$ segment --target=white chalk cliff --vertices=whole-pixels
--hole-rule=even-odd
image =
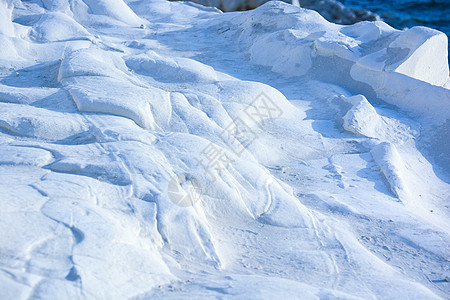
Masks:
[[[371,21],[380,20],[379,16],[371,12],[361,8],[347,7],[337,0],[282,0],[285,2],[297,6],[299,6],[317,11],[326,19],[334,23],[350,25],[360,21]],[[253,9],[271,0],[193,0],[192,2],[206,6],[219,8],[221,10],[227,12],[232,11]],[[180,0],[170,0],[173,1],[182,1]]]
[[[448,261],[450,242],[450,97],[446,34],[420,26],[400,32],[380,21],[343,25],[331,24],[316,12],[273,0],[251,11],[223,13],[216,9],[186,2],[158,0],[48,0],[36,1],[0,0],[0,299],[128,299],[228,297],[268,299],[445,299],[450,295]]]

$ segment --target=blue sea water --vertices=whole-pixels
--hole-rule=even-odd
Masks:
[[[371,0],[338,0],[346,6],[351,7],[357,7],[366,9],[378,14],[385,22],[398,29],[403,29],[415,26],[425,26],[433,28],[446,33],[449,38],[450,34],[450,0]]]
[[[399,29],[407,28],[420,25],[437,29],[444,32],[448,35],[450,34],[450,0],[392,0],[388,1],[372,0],[340,0],[345,6],[361,7],[376,13],[382,17],[386,22]]]

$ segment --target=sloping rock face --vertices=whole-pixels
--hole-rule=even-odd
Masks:
[[[448,81],[447,42],[444,34],[421,26],[400,32],[379,21],[344,26],[330,23],[314,11],[273,0],[251,11],[226,13],[190,3],[159,0],[76,0],[38,1],[0,0],[0,299],[127,299],[228,297],[270,299],[291,297],[362,299],[373,298],[432,299],[447,298],[450,291],[446,283],[450,239],[448,207],[449,175],[450,90],[444,87]]]
[[[449,116],[448,90],[441,88],[433,89],[436,95],[427,100],[427,106],[418,103],[414,104],[412,99],[419,101],[420,95],[411,95],[425,89],[426,83],[441,87],[445,85],[449,77],[449,69],[447,61],[447,37],[444,33],[424,27],[414,27],[405,31],[396,30],[382,22],[362,22],[348,26],[331,24],[319,16],[316,12],[278,3],[268,2],[264,8],[242,13],[229,20],[229,30],[224,35],[237,38],[243,48],[250,56],[251,62],[270,67],[273,71],[290,76],[301,76],[307,74],[316,74],[351,89],[358,89],[358,83],[368,84],[376,96],[385,101],[395,103],[405,109],[417,112],[431,111],[435,114],[441,115],[440,120],[445,121]],[[330,59],[333,66],[333,72],[329,72],[331,66],[323,62]],[[284,18],[274,18],[279,13],[284,13]],[[440,113],[438,107],[444,108]],[[411,89],[414,84],[417,88]]]
[[[381,19],[377,15],[369,11],[363,9],[346,7],[340,2],[336,0],[283,0],[285,2],[305,8],[314,10],[318,12],[326,19],[331,22],[347,25],[362,21],[373,21]],[[192,2],[211,7],[216,7],[225,12],[240,10],[246,10],[253,9],[271,0],[195,0]]]

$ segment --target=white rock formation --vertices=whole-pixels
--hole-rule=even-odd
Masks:
[[[450,90],[442,86],[449,80],[445,37],[442,33],[421,27],[399,32],[380,21],[344,26],[327,22],[319,13],[273,0],[252,11],[227,13],[190,3],[159,0],[98,1],[78,0],[38,1],[0,0],[0,231],[0,299],[47,299],[256,298],[433,299],[448,298],[447,271],[450,240],[448,207],[450,150],[446,143],[450,130]]]
[[[382,22],[363,22],[348,26],[331,24],[322,18],[315,12],[287,5],[268,2],[264,8],[242,13],[230,19],[225,36],[239,35],[238,40],[243,50],[248,52],[252,61],[257,64],[270,67],[275,72],[290,76],[301,76],[311,73],[353,90],[360,88],[358,83],[365,83],[378,98],[410,111],[430,116],[438,122],[442,122],[450,117],[450,103],[448,90],[443,87],[449,76],[449,68],[447,62],[447,38],[445,34],[435,30],[423,27],[414,27],[405,31],[398,31]],[[427,105],[420,104],[425,89],[434,95],[427,98]],[[278,13],[286,13],[284,18],[274,18]],[[427,83],[437,86],[435,88],[425,87]],[[269,16],[273,18],[266,22]]]
[[[380,20],[379,16],[369,11],[363,9],[346,7],[340,2],[336,0],[282,0],[285,2],[301,7],[318,11],[323,17],[329,21],[340,24],[352,24],[361,21],[371,21]],[[225,12],[253,9],[271,0],[193,0],[192,2],[211,7],[216,7]]]

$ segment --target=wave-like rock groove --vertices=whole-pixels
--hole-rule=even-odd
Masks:
[[[242,298],[437,299],[449,297],[448,273],[450,169],[450,97],[446,34],[420,26],[399,32],[381,21],[366,21],[351,25],[331,24],[317,12],[279,1],[270,1],[250,11],[224,13],[217,9],[187,2],[159,0],[48,0],[36,1],[0,0],[0,299],[136,299],[171,298]],[[239,1],[215,1],[227,6]]]

